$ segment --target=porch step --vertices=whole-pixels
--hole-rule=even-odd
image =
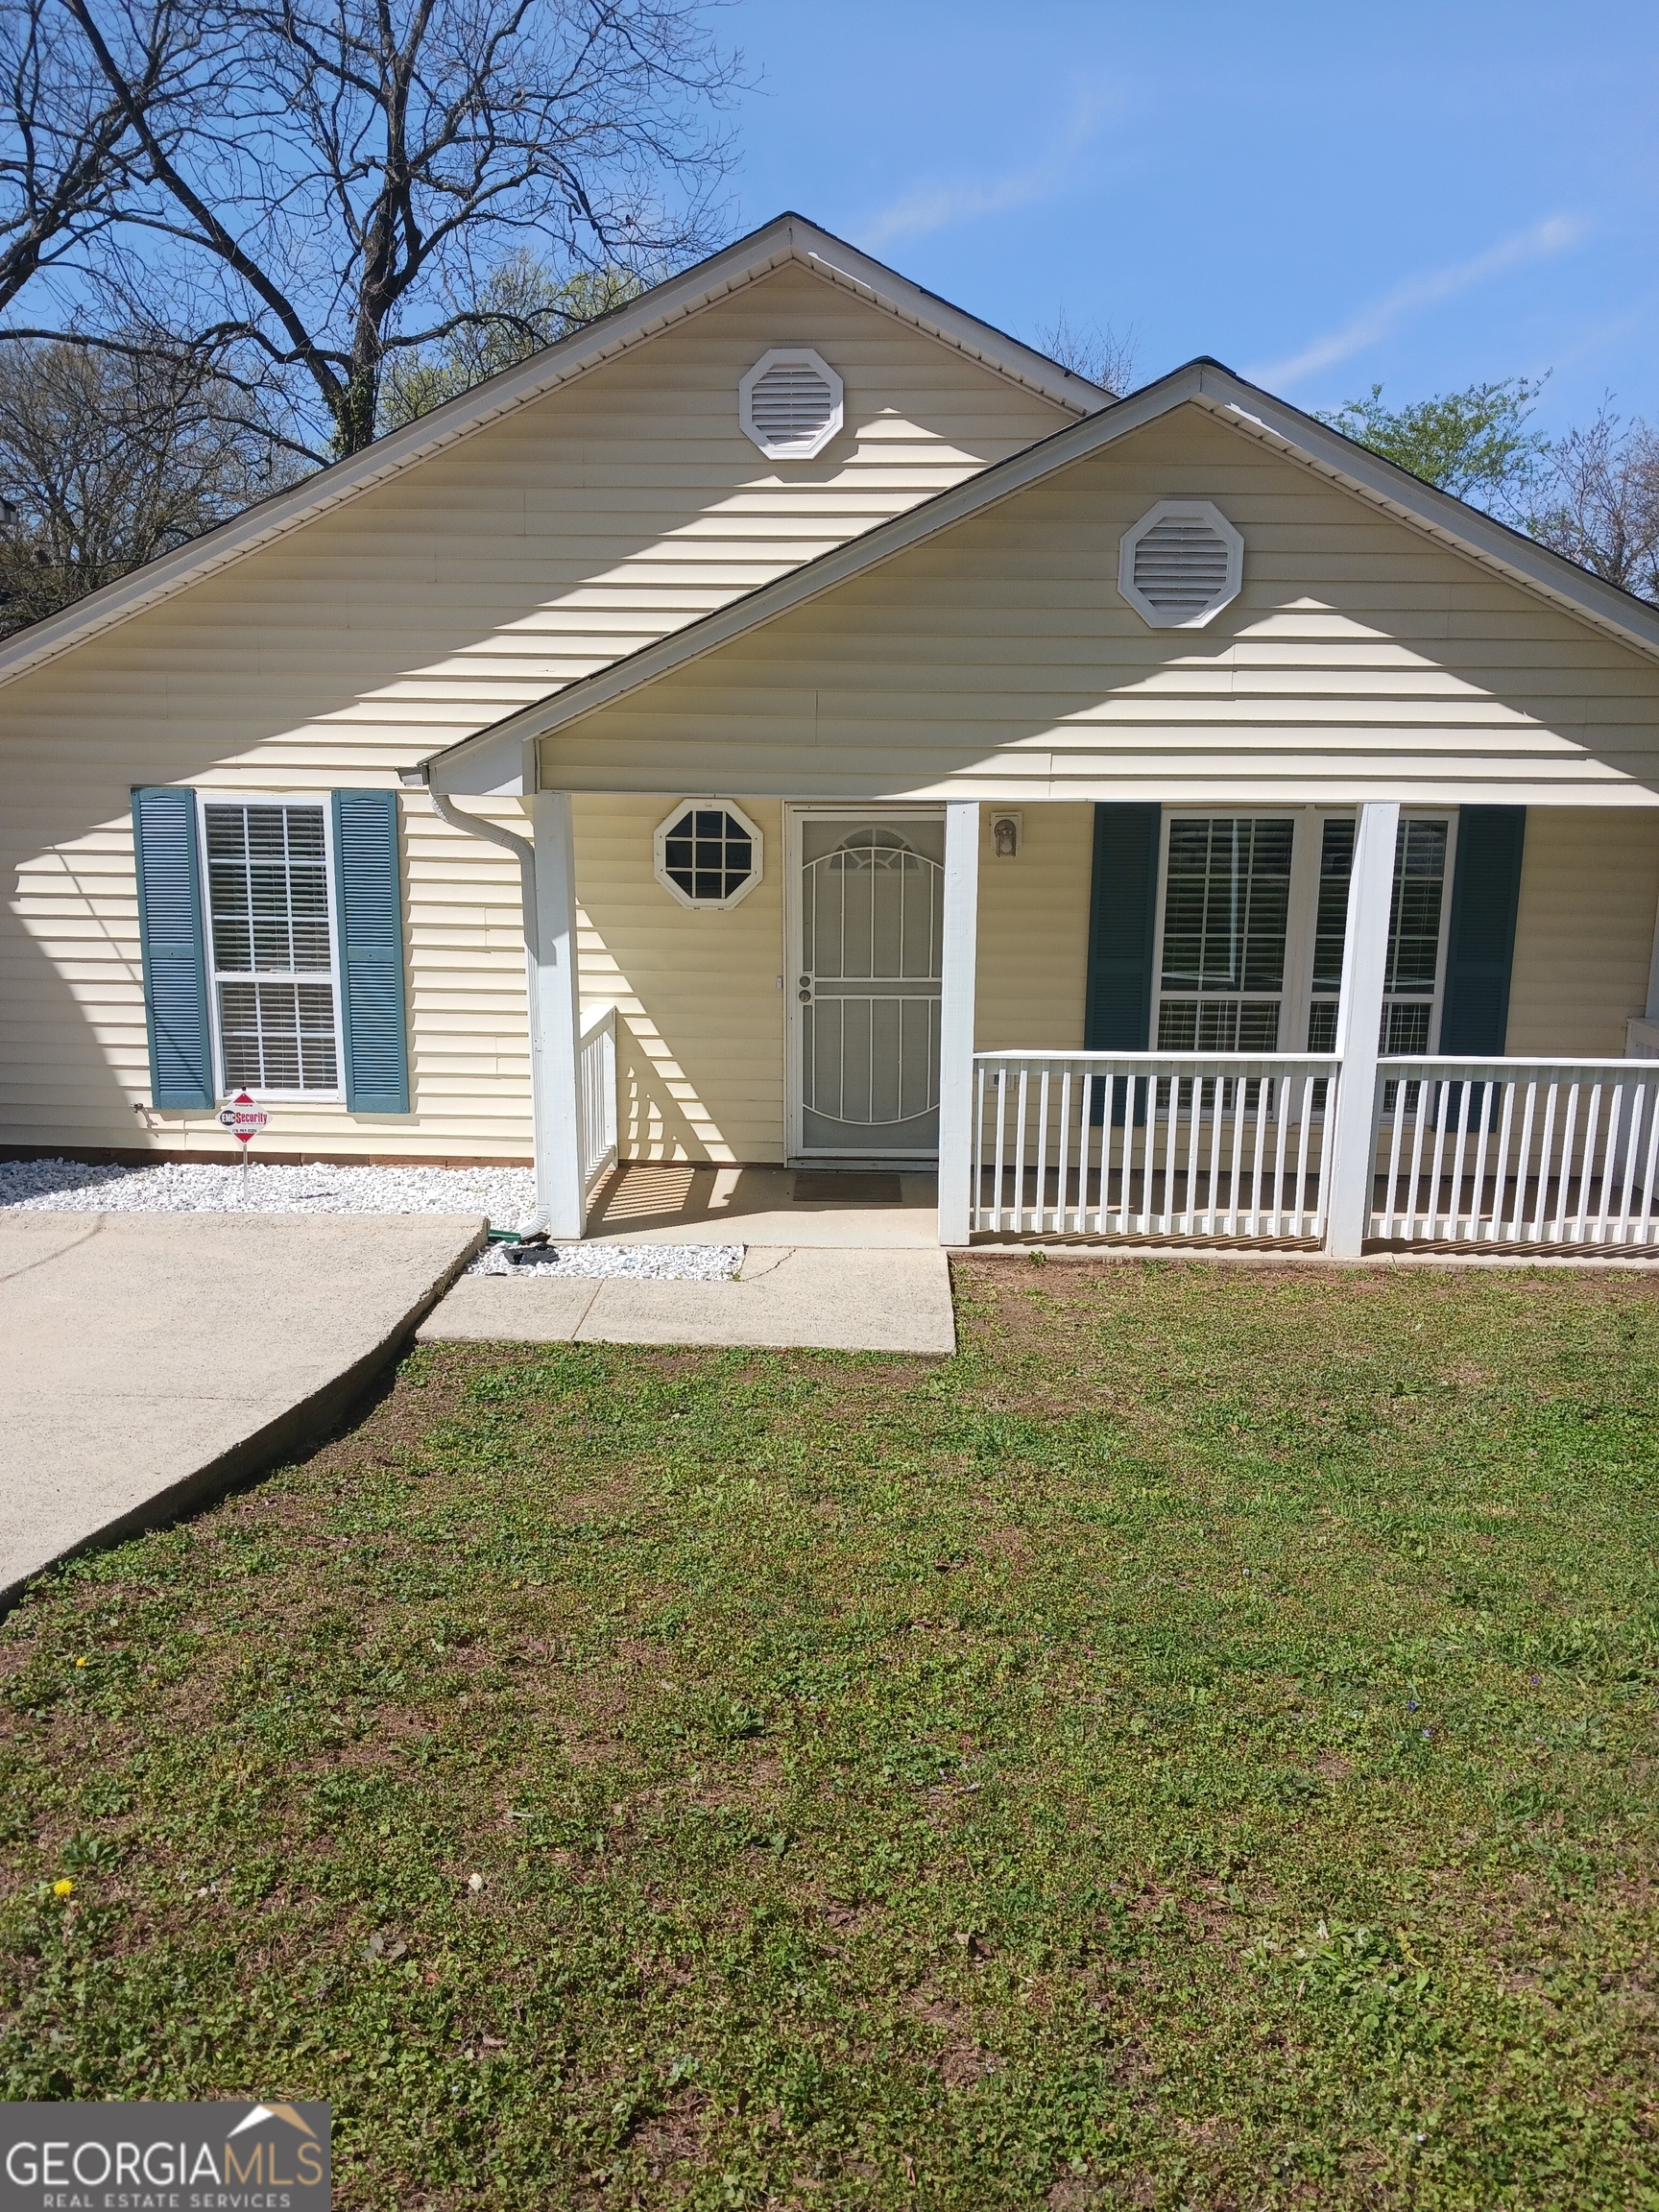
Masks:
[[[889,1352],[946,1358],[956,1348],[948,1260],[940,1249],[841,1249],[749,1247],[739,1278],[714,1282],[474,1275],[462,1278],[418,1333],[420,1341],[470,1340],[535,1342],[562,1341]]]
[[[826,1204],[849,1206],[900,1206],[904,1202],[899,1172],[824,1169],[799,1169],[793,1175],[792,1197],[796,1204]]]

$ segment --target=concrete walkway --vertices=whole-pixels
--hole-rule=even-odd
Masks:
[[[948,1356],[956,1348],[948,1260],[935,1243],[929,1248],[851,1249],[756,1245],[748,1251],[738,1279],[709,1283],[532,1276],[469,1276],[458,1282],[421,1328],[419,1340],[558,1341],[870,1351]],[[747,1229],[733,1224],[733,1242]]]
[[[480,1217],[8,1213],[0,1215],[0,1604],[29,1576],[84,1545],[156,1524],[315,1440],[341,1417],[484,1240]]]

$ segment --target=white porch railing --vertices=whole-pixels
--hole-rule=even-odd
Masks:
[[[974,1055],[970,1227],[976,1233],[1306,1243],[1323,1238],[1326,1218],[1327,1113],[1340,1063],[1320,1056],[979,1052]]]
[[[585,1012],[578,1040],[577,1087],[579,1158],[583,1191],[589,1192],[598,1177],[615,1163],[618,1153],[615,1006],[608,1004]]]
[[[1370,1236],[1377,1242],[1486,1248],[1658,1247],[1659,1064],[1640,1061],[1459,1061],[1436,1059],[1382,1059],[1378,1074],[1376,1180]]]
[[[970,1188],[972,1234],[1310,1245],[1325,1239],[1339,1061],[1330,1056],[981,1052],[974,1055]],[[1659,1250],[1659,1062],[1389,1059],[1378,1062],[1368,1243],[1470,1250]]]

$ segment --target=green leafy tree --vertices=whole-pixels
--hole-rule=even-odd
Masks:
[[[1331,426],[1439,489],[1511,521],[1523,521],[1532,491],[1548,465],[1550,441],[1527,426],[1544,381],[1510,377],[1435,396],[1395,410],[1383,404],[1382,384],[1373,385],[1369,394],[1319,418]]]
[[[378,429],[382,433],[407,423],[642,293],[646,279],[629,269],[578,270],[560,277],[523,248],[503,261],[468,303],[467,317],[440,342],[391,359],[381,387]]]

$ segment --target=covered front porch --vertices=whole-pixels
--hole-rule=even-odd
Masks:
[[[586,1237],[620,1243],[727,1244],[812,1250],[930,1249],[937,1247],[936,1171],[930,1166],[902,1171],[844,1169],[624,1161],[595,1178],[590,1190]]]
[[[1135,880],[1131,854],[1096,841],[1090,910],[1089,1040],[1074,1048],[1007,1041],[1010,995],[985,992],[986,929],[1011,911],[1013,876],[986,884],[1007,811],[968,800],[888,811],[915,826],[916,876],[930,887],[932,952],[882,983],[908,1022],[910,1074],[896,1067],[891,1085],[931,1118],[906,1152],[876,1112],[862,1150],[802,1149],[796,1111],[772,1163],[631,1158],[619,1088],[616,1005],[580,1001],[574,963],[582,861],[568,797],[535,797],[537,915],[554,926],[531,959],[541,1015],[536,1056],[538,1163],[547,1222],[557,1236],[795,1243],[1096,1243],[1297,1251],[1339,1258],[1392,1252],[1639,1256],[1659,1252],[1659,1069],[1646,1010],[1623,1022],[1624,1056],[1437,1050],[1444,1030],[1537,1033],[1537,1006],[1510,1024],[1503,930],[1470,923],[1471,902],[1502,897],[1503,809],[1465,810],[1463,865],[1455,869],[1458,814],[1379,801],[1304,809],[1275,888],[1271,829],[1291,810],[1162,809],[1155,879]],[[803,970],[798,932],[780,945],[792,1015],[824,988],[821,960]],[[1124,903],[1139,911],[1153,971],[1144,989],[1124,969]],[[1206,876],[1181,872],[1186,823],[1203,826]],[[1156,1042],[1116,1046],[1110,1028],[1137,1019]],[[1293,1029],[1310,1050],[1236,1048]],[[1645,883],[1624,903],[1653,902]],[[1030,898],[1053,895],[1033,876]]]

